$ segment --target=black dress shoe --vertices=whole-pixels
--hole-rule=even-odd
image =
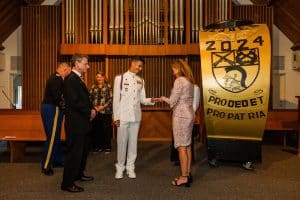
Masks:
[[[84,181],[90,181],[94,180],[94,177],[92,176],[87,176],[83,175],[77,180]]]
[[[53,168],[48,168],[44,169],[43,167],[42,172],[43,173],[47,176],[52,176],[54,173],[52,169]]]
[[[74,193],[83,192],[84,190],[85,189],[74,184],[68,187],[65,187],[61,186],[61,190],[70,192]]]

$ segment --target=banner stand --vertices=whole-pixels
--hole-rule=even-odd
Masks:
[[[254,24],[250,21],[237,20],[220,22],[209,25],[199,33],[200,41],[201,71],[202,79],[205,123],[207,136],[208,154],[208,159],[236,161],[244,162],[249,161],[261,161],[261,145],[267,117],[269,100],[270,76],[271,50],[270,35],[267,25],[263,24]]]

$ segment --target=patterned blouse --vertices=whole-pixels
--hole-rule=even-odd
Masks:
[[[99,112],[99,113],[104,114],[112,114],[112,102],[113,94],[111,85],[107,83],[105,83],[100,89],[99,86],[95,84],[93,84],[91,89],[90,92],[90,98],[94,107],[99,106],[104,106],[105,104],[109,104],[108,105],[104,110],[100,111]]]

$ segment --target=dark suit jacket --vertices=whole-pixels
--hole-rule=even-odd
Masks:
[[[88,135],[91,129],[90,114],[92,107],[92,105],[90,101],[88,89],[87,89],[85,84],[78,75],[71,71],[70,75],[65,78],[64,83],[64,91],[63,93],[66,105],[65,114],[66,145],[65,163],[64,168],[62,187],[69,187],[77,180],[82,176],[85,168],[88,154]]]
[[[78,75],[72,72],[64,79],[64,97],[66,105],[66,126],[68,134],[87,134],[91,127],[90,118],[90,114],[92,106],[89,96],[89,92],[85,84]]]

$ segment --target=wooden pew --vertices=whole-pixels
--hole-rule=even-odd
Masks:
[[[37,111],[13,110],[0,110],[0,140],[8,142],[8,150],[10,153],[10,162],[20,161],[24,157],[26,150],[26,143],[36,141],[45,141],[46,139],[39,110]],[[64,140],[65,138],[64,128],[62,127],[61,139]]]
[[[298,110],[269,110],[267,120],[265,128],[266,131],[272,131],[279,132],[283,134],[283,144],[285,148],[286,146],[286,142],[287,134],[291,132],[292,132],[296,133],[298,138],[299,138],[299,125],[298,114]],[[298,142],[298,146],[297,153],[299,157],[300,155],[299,140]]]
[[[26,143],[34,141],[45,141],[46,139],[41,119],[40,112],[38,111],[12,110],[0,110],[0,140],[9,142],[10,161],[13,162],[20,160],[24,157],[26,150]],[[296,131],[298,134],[298,114],[297,110],[273,110],[269,111],[265,129],[269,131],[280,131],[283,133],[284,141],[284,145],[286,145],[286,133],[290,131]],[[62,128],[61,140],[65,140],[64,126]],[[160,126],[166,127],[166,124],[159,123],[159,127]],[[298,146],[298,155],[300,155],[300,150]],[[169,119],[169,114],[165,116]],[[167,130],[172,128],[167,126]],[[171,131],[166,131],[169,133]]]

